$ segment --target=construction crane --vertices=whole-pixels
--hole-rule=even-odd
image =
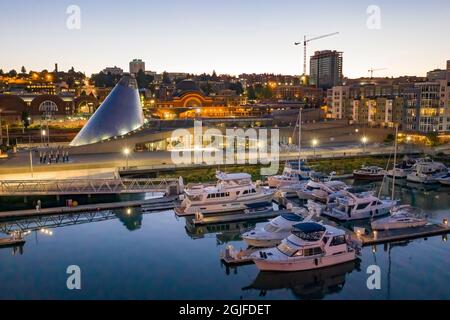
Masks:
[[[371,76],[370,79],[373,79],[373,73],[378,71],[387,70],[387,68],[380,68],[376,69],[372,68],[367,71],[370,72]]]
[[[304,40],[301,42],[296,42],[293,44],[298,45],[303,44],[304,48],[304,58],[303,73],[303,77],[305,77],[307,72],[307,47],[308,43],[317,40],[329,37],[340,34],[338,33],[340,32],[334,32],[336,33],[332,33],[324,35],[323,35],[308,39],[307,36],[304,36]]]

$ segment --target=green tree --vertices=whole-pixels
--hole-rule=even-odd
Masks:
[[[26,70],[24,66],[22,66],[21,69],[21,74],[25,75],[26,74]]]
[[[30,124],[30,116],[28,112],[27,111],[23,111],[21,115],[21,119],[23,124],[26,130],[27,128],[28,130],[28,128]]]
[[[171,84],[172,82],[170,78],[168,73],[165,71],[164,70],[162,77],[162,83],[165,84]]]
[[[255,90],[253,86],[251,86],[247,88],[247,98],[250,100],[255,100],[257,99]]]
[[[16,70],[12,69],[14,70],[9,71],[8,75],[9,77],[13,77],[17,76],[17,74]]]

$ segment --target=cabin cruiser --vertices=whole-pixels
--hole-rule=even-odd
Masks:
[[[305,208],[299,208],[301,212],[295,213],[286,213],[282,214],[276,218],[271,220],[261,229],[256,229],[245,233],[241,236],[249,246],[256,247],[263,247],[263,248],[276,246],[285,238],[289,235],[294,225],[304,221],[309,221],[312,217]]]
[[[374,196],[372,192],[355,193],[343,192],[336,197],[334,206],[323,211],[322,214],[338,220],[345,221],[365,219],[383,216],[389,214],[390,210],[398,203],[394,200],[382,200]]]
[[[395,207],[391,210],[391,216],[377,220],[373,221],[371,224],[373,230],[387,230],[400,229],[414,227],[418,227],[426,225],[428,221],[426,217],[424,217],[422,210],[418,208],[415,208],[409,205],[405,205],[401,206]]]
[[[412,173],[414,165],[417,162],[408,158],[408,159],[403,159],[402,163],[395,165],[395,169],[389,170],[387,176],[393,178],[395,174],[395,179],[406,179],[408,174]]]
[[[379,167],[373,166],[363,166],[361,169],[357,170],[356,169],[353,173],[354,178],[358,180],[364,180],[377,181],[382,180],[387,173],[385,170]]]
[[[439,179],[446,177],[448,174],[448,168],[443,164],[439,162],[419,162],[414,165],[413,170],[410,174],[407,175],[407,181],[411,182],[427,184],[439,183]]]
[[[269,187],[273,188],[277,188],[289,186],[296,184],[304,180],[308,180],[314,172],[310,167],[306,166],[305,161],[287,161],[284,168],[282,175],[278,175],[269,177],[268,180]]]
[[[297,191],[298,198],[301,200],[316,200],[322,202],[326,202],[329,195],[341,190],[345,190],[349,188],[344,182],[338,181],[321,181],[318,179],[311,179],[308,183],[304,185],[304,187]]]
[[[184,192],[184,198],[180,206],[175,209],[176,213],[181,216],[190,215],[194,215],[197,213],[205,214],[231,212],[244,210],[248,209],[249,205],[256,204],[270,203],[273,197],[274,191],[263,187],[257,186],[251,181],[251,175],[244,173],[238,173],[230,174],[219,172],[215,175],[218,180],[216,184],[207,186],[201,184],[187,187]]]
[[[263,271],[299,271],[317,269],[356,260],[356,252],[348,245],[346,235],[344,231],[331,226],[326,225],[313,222],[305,222],[294,225],[290,235],[285,239],[277,247],[256,252],[251,255],[257,267]]]

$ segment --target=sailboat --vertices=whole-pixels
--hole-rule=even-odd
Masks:
[[[279,188],[281,191],[289,193],[292,192],[295,194],[298,189],[306,183],[315,172],[310,168],[306,164],[301,158],[301,134],[302,114],[302,110],[300,107],[297,123],[299,132],[298,136],[299,142],[299,146],[298,161],[287,161],[284,168],[282,175],[277,175],[269,177],[268,180],[269,187],[274,188]]]

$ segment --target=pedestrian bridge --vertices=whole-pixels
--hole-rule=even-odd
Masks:
[[[180,194],[183,190],[181,179],[175,179],[171,178],[165,179],[137,179],[115,178],[113,179],[73,179],[51,180],[6,180],[0,181],[0,196],[21,196],[44,195],[80,195],[103,194],[125,194],[154,192],[162,192],[169,195]]]

